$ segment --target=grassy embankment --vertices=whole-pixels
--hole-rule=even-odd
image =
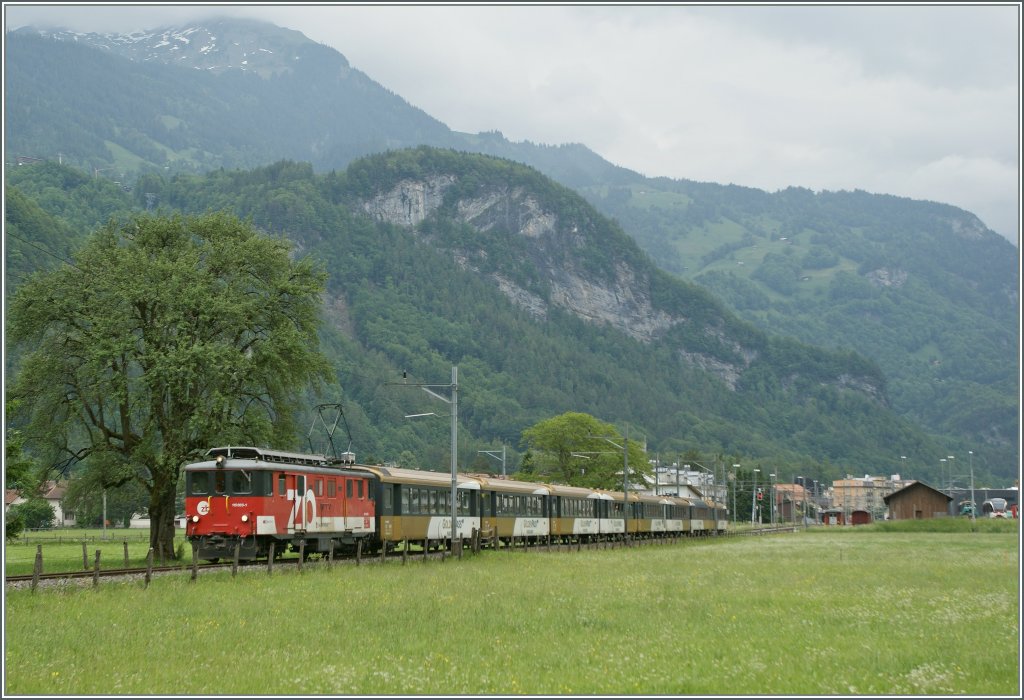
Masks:
[[[1002,532],[884,532],[881,526],[577,553],[491,552],[457,561],[307,568],[302,572],[204,574],[193,584],[186,575],[155,579],[147,590],[139,583],[6,592],[6,693],[17,694],[700,694],[895,694],[1015,695],[1019,689],[1019,539],[1015,523],[1006,523]]]

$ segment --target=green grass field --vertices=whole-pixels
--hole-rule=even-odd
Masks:
[[[243,694],[442,695],[519,694],[1016,695],[1019,690],[1019,536],[1011,533],[887,532],[857,528],[573,553],[487,552],[457,560],[305,568],[303,572],[205,573],[193,584],[186,573],[154,579],[147,590],[140,582],[6,592],[5,694]]]

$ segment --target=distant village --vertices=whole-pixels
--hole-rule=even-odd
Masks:
[[[882,520],[924,519],[970,515],[981,517],[1018,517],[1018,486],[994,489],[951,484],[946,489],[920,480],[904,479],[900,475],[855,477],[851,475],[828,483],[799,476],[794,478],[795,483],[779,483],[772,474],[763,476],[762,496],[752,520],[764,524],[798,523],[827,525],[860,525]],[[685,463],[655,467],[655,475],[641,492],[656,495],[677,495],[687,498],[710,498],[725,505],[733,515],[737,510],[727,471],[725,479],[702,466],[698,470]]]

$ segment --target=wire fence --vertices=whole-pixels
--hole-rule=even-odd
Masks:
[[[25,529],[15,537],[8,542],[20,544],[52,543],[57,544],[67,544],[85,542],[119,542],[123,541],[136,542],[148,542],[150,536],[148,528],[110,529],[106,532],[96,529],[60,528],[47,528]]]

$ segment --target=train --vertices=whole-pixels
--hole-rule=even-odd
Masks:
[[[1007,500],[1000,497],[993,497],[984,501],[982,505],[982,513],[989,518],[1008,518],[1007,505]]]
[[[725,533],[729,518],[724,506],[712,501],[523,481],[486,474],[457,474],[454,490],[450,473],[358,464],[350,451],[335,457],[244,446],[211,447],[202,460],[185,466],[185,534],[199,559],[217,561],[234,557],[246,561],[280,556],[289,550],[307,555],[357,551],[387,553],[407,541],[440,548],[477,537],[487,546],[550,543],[578,543],[664,536],[698,536]],[[456,499],[454,533],[452,525],[452,492]]]

